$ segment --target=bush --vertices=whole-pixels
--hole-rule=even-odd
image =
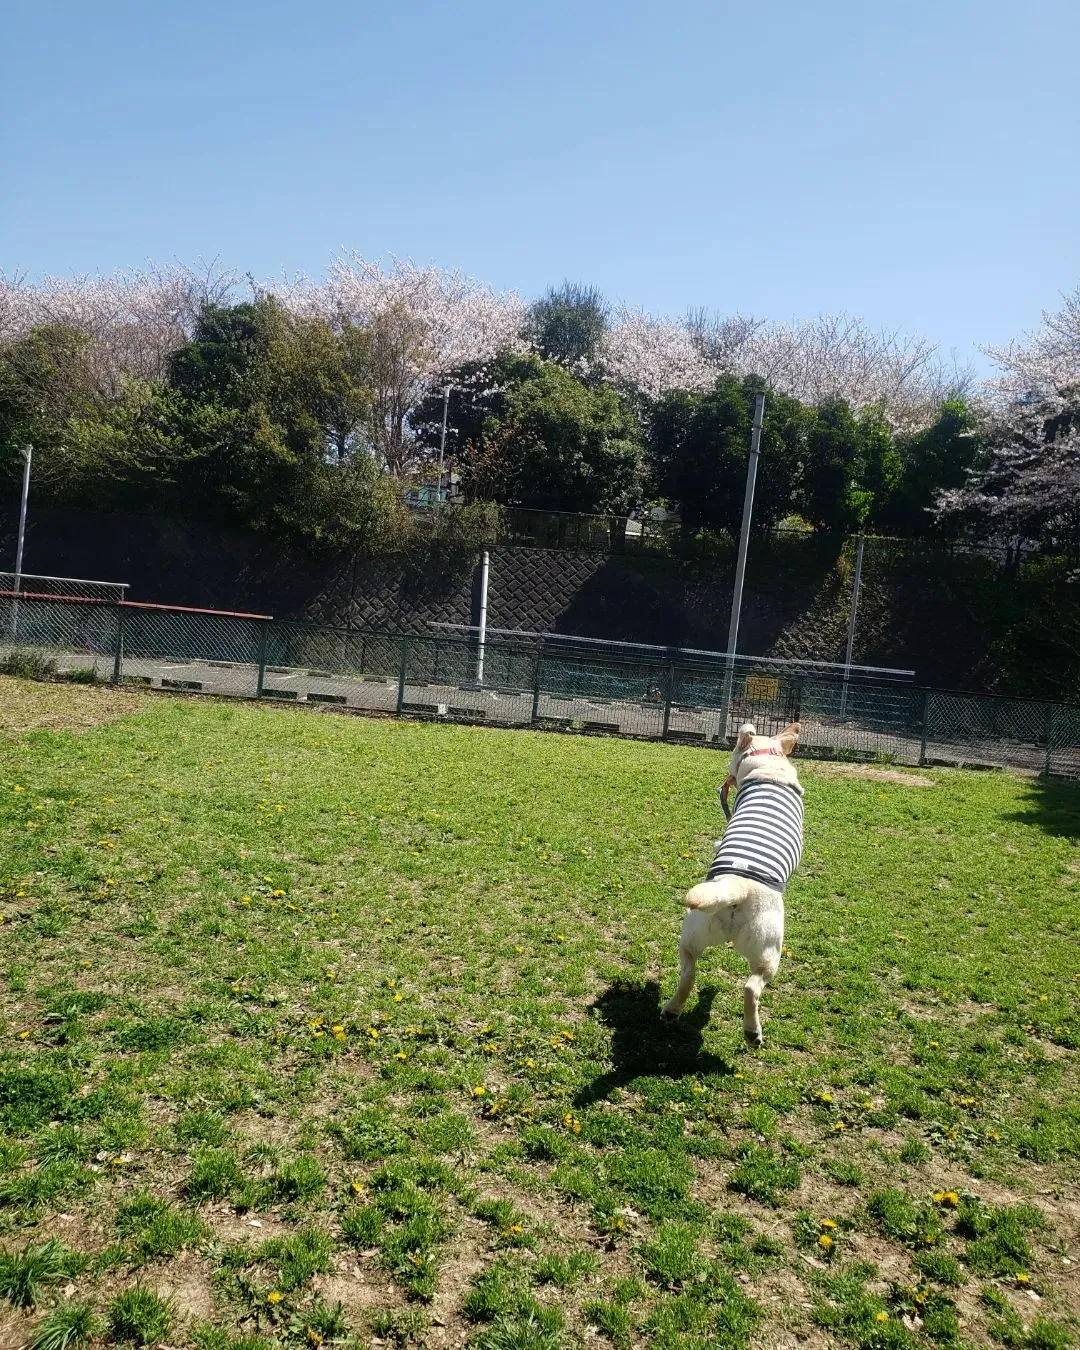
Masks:
[[[19,678],[33,680],[51,680],[57,676],[57,664],[55,658],[46,651],[33,648],[20,648],[16,647],[9,650],[0,661],[0,673]]]

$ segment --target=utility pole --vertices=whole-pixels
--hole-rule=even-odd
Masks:
[[[28,445],[19,448],[24,460],[24,468],[15,566],[14,593],[12,608],[12,638],[17,639],[19,592],[20,594],[24,551],[25,533],[32,460],[32,446]]]
[[[444,401],[440,445],[437,499],[437,506],[441,506],[446,437],[448,420],[448,409],[451,386],[444,386]]]
[[[852,664],[858,605],[860,592],[865,543],[865,536],[860,532],[858,540],[850,609],[845,661],[845,672],[841,698],[840,715],[841,719],[846,718],[851,665]]]
[[[736,567],[727,649],[727,667],[723,703],[723,719],[719,730],[720,738],[726,739],[732,693],[748,547],[751,524],[765,402],[765,394],[758,394],[755,400],[742,520]]]

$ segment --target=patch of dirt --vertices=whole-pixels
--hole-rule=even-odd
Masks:
[[[337,1269],[333,1274],[319,1275],[313,1281],[314,1290],[330,1305],[340,1303],[351,1326],[356,1331],[362,1326],[373,1309],[381,1309],[399,1303],[400,1296],[391,1283],[374,1278],[353,1259],[343,1258],[337,1262]]]
[[[36,1319],[31,1314],[22,1312],[11,1307],[5,1303],[0,1308],[0,1350],[19,1350],[29,1342]]]
[[[230,1206],[218,1204],[204,1207],[199,1211],[200,1215],[213,1231],[216,1237],[231,1242],[251,1241],[256,1244],[294,1231],[291,1225],[285,1223],[273,1215],[265,1212],[255,1216],[237,1214]]]
[[[30,681],[0,676],[0,735],[13,737],[38,729],[81,731],[140,712],[146,697],[133,690]]]
[[[469,1334],[460,1311],[460,1304],[471,1279],[490,1263],[481,1252],[482,1234],[477,1231],[461,1234],[442,1265],[438,1288],[431,1306],[432,1325],[429,1336],[430,1344],[447,1347],[464,1345]]]
[[[213,1320],[215,1311],[211,1290],[210,1276],[203,1262],[190,1252],[184,1252],[178,1257],[150,1274],[147,1279],[147,1285],[164,1298],[172,1298],[181,1318],[188,1321],[199,1320]]]
[[[893,783],[904,786],[929,788],[936,785],[933,780],[923,775],[905,771],[877,767],[865,764],[823,761],[814,764],[814,772],[826,776],[841,776]]]

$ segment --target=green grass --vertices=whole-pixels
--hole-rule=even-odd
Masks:
[[[693,749],[157,699],[49,685],[48,729],[0,733],[0,1290],[42,1350],[87,1345],[106,1325],[113,1340],[214,1350],[452,1342],[498,1350],[603,1344],[693,1350],[811,1336],[854,1347],[1063,1346],[1076,1339],[1075,1236],[1061,1200],[1080,1179],[1079,789],[995,775],[931,771],[928,789],[800,765],[808,796],[806,860],[788,892],[787,954],[763,1005],[766,1049],[748,1052],[741,1033],[742,963],[726,948],[709,953],[684,1019],[667,1027],[657,1013],[673,982],[681,893],[701,876],[718,824],[713,793],[723,762]],[[35,687],[0,681],[5,707],[32,722]],[[78,732],[60,726],[67,697]]]

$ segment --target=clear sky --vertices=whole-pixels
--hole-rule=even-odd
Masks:
[[[594,283],[610,296],[663,314],[699,305],[784,320],[843,309],[878,324],[927,334],[965,361],[980,343],[1008,340],[1080,281],[1080,0],[545,0],[182,0],[6,0],[0,8],[0,267],[34,277],[212,257],[262,278],[297,271],[318,276],[337,249],[440,263],[530,296],[566,278]]]

